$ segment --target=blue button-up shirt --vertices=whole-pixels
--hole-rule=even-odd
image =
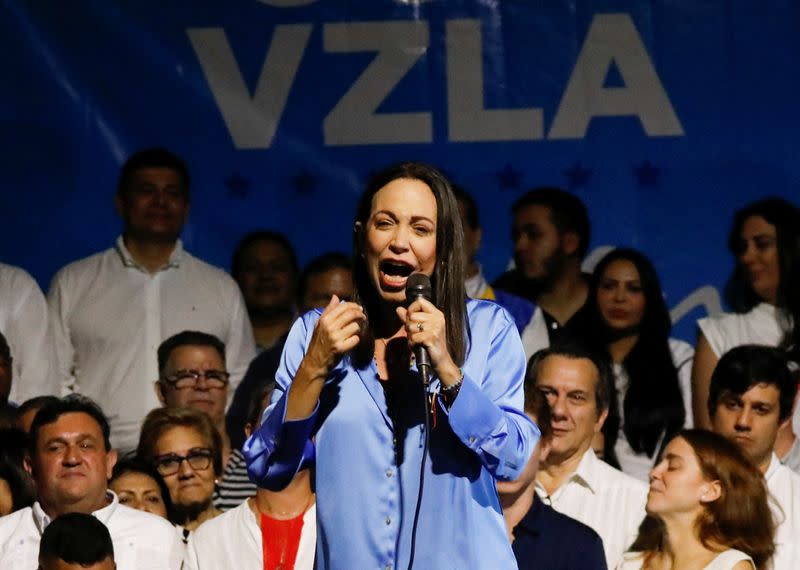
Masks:
[[[318,525],[317,568],[350,570],[406,568],[409,560],[413,519],[419,486],[419,472],[422,459],[424,427],[421,397],[418,409],[390,411],[374,363],[357,369],[347,357],[332,371],[321,394],[319,404],[309,418],[285,422],[286,396],[292,379],[303,358],[320,313],[314,310],[297,321],[289,333],[277,377],[277,388],[260,428],[247,440],[244,449],[251,478],[265,488],[282,489],[302,466],[315,459]],[[423,497],[416,539],[415,568],[448,569],[516,568],[495,486],[495,479],[516,479],[540,436],[538,429],[522,412],[525,357],[515,324],[504,309],[489,301],[467,301],[470,338],[461,389],[449,411],[438,400],[437,425],[431,431],[429,455],[426,461]],[[430,390],[438,390],[438,380],[432,381]]]

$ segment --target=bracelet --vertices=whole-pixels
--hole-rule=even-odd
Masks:
[[[441,382],[439,391],[442,396],[448,399],[453,399],[459,393],[461,386],[463,382],[464,376],[463,370],[459,369],[460,375],[459,380],[455,383],[449,386],[447,386],[442,383]]]

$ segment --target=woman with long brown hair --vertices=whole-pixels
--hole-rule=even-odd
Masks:
[[[763,477],[759,470],[747,460],[735,444],[717,434],[703,430],[683,430],[667,445],[661,460],[651,471],[651,483],[646,507],[648,515],[642,524],[637,538],[618,570],[657,570],[678,568],[682,570],[760,570],[766,568],[774,552],[774,521],[768,505],[768,495]]]

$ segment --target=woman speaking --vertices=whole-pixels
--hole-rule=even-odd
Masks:
[[[400,163],[375,175],[359,201],[354,228],[356,294],[352,303],[333,299],[323,311],[311,311],[296,322],[288,336],[277,377],[277,388],[260,428],[244,445],[251,477],[264,487],[275,490],[285,487],[302,465],[314,460],[318,513],[317,568],[516,568],[495,487],[495,479],[515,479],[523,469],[540,432],[522,412],[525,356],[512,318],[492,302],[465,299],[464,282],[463,236],[457,204],[447,180],[432,167],[418,163]],[[414,272],[424,274],[432,281],[430,301],[422,295],[406,304],[406,283]],[[431,383],[422,382],[414,353],[421,357],[422,347],[431,364]]]

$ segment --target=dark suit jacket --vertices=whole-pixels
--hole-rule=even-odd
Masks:
[[[520,570],[607,570],[602,540],[598,534],[588,526],[563,514],[559,513],[536,497],[531,508],[512,532],[515,538],[512,547]],[[614,524],[611,519],[608,524]]]

